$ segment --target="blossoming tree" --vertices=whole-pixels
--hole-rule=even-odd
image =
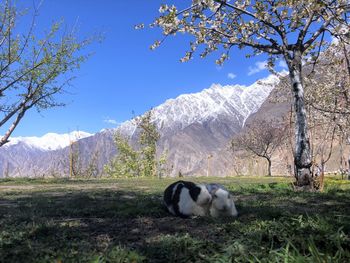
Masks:
[[[217,59],[217,63],[221,64],[229,58],[230,50],[235,47],[241,48],[250,48],[252,56],[263,53],[269,55],[268,64],[272,68],[276,59],[283,58],[288,66],[290,81],[294,99],[294,107],[296,122],[295,134],[296,138],[294,162],[296,182],[296,186],[307,189],[312,188],[313,182],[311,167],[310,145],[304,99],[304,91],[302,75],[303,67],[303,59],[307,58],[316,62],[319,54],[324,49],[326,41],[330,35],[344,35],[349,34],[348,18],[350,11],[349,0],[258,0],[254,1],[248,0],[193,0],[188,2],[188,7],[181,10],[173,5],[162,5],[159,10],[161,14],[152,25],[161,28],[165,38],[179,32],[191,34],[195,38],[190,44],[190,49],[180,61],[190,60],[199,46],[203,46],[199,54],[203,58],[213,52],[221,51],[221,56]],[[151,48],[157,48],[165,39],[155,41]]]

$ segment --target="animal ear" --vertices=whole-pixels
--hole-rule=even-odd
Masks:
[[[213,197],[217,197],[216,194],[216,193],[218,189],[219,188],[213,188],[210,192],[210,193]]]

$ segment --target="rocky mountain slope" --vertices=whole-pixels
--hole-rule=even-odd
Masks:
[[[212,175],[228,175],[232,171],[230,153],[228,148],[230,140],[234,134],[240,131],[248,118],[256,112],[278,82],[277,77],[271,76],[247,87],[238,85],[226,86],[215,84],[201,92],[181,95],[177,98],[168,100],[154,109],[153,120],[157,125],[161,134],[159,145],[159,152],[166,151],[168,156],[168,175],[176,175],[180,172],[185,175],[204,175],[208,172]],[[11,143],[4,147],[0,148],[0,176],[34,176],[53,175],[62,176],[68,174],[69,166],[69,137],[56,137],[51,134],[45,135],[43,139],[13,138]],[[99,170],[117,153],[113,141],[114,130],[106,130],[94,135],[81,133],[84,138],[78,140],[75,144],[78,150],[82,166],[86,166],[94,160]],[[135,142],[136,128],[132,121],[127,121],[117,128],[123,133],[128,136]]]

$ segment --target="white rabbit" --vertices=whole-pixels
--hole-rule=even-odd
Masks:
[[[231,195],[222,185],[216,184],[207,184],[206,186],[212,197],[212,199],[210,207],[210,214],[212,217],[231,216],[235,217],[238,216],[238,213]]]

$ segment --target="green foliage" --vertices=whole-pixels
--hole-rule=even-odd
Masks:
[[[115,135],[115,142],[117,149],[118,153],[116,157],[112,159],[112,160],[109,164],[105,166],[105,171],[108,175],[116,177],[137,177],[140,175],[141,167],[139,162],[140,158],[139,152],[133,149],[131,145],[129,144],[128,139],[118,132]]]
[[[140,159],[142,166],[141,172],[143,176],[156,176],[157,168],[157,159],[156,157],[157,143],[160,137],[156,124],[151,121],[152,115],[152,111],[148,111],[142,116],[136,119],[137,126],[140,130],[139,143],[141,147],[140,154],[141,159]]]
[[[160,137],[160,135],[156,126],[152,121],[152,111],[148,111],[142,116],[135,118],[135,121],[138,132],[138,138],[139,150],[134,149],[130,143],[128,138],[117,132],[115,136],[115,142],[118,152],[117,156],[107,165],[105,167],[105,172],[109,175],[115,177],[153,177],[161,174],[163,170],[163,167],[166,163],[166,155],[162,154],[158,160],[157,155],[157,143]]]
[[[0,37],[0,80],[1,84],[0,91],[0,127],[5,128],[5,135],[0,138],[0,147],[8,142],[9,137],[28,110],[35,108],[39,111],[58,106],[62,106],[65,104],[56,100],[56,95],[64,92],[74,78],[73,74],[88,57],[87,55],[82,55],[81,52],[93,39],[77,39],[77,33],[74,29],[70,31],[60,22],[53,23],[50,28],[43,33],[36,34],[36,18],[39,12],[34,8],[31,20],[27,32],[20,26],[21,18],[27,14],[16,8],[16,1],[10,0],[0,2],[0,22],[1,26]]]

